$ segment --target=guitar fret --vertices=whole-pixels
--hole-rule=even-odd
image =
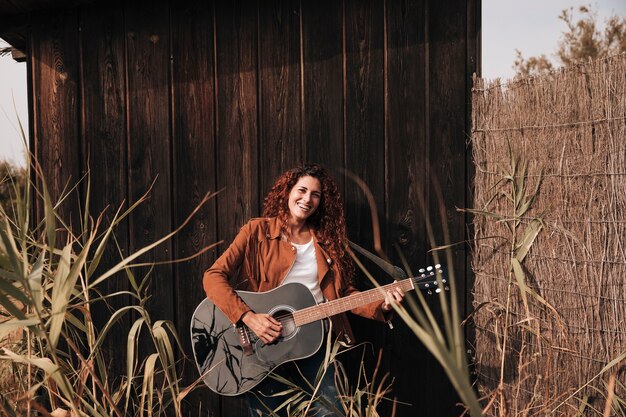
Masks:
[[[378,301],[385,300],[386,292],[395,288],[399,288],[406,292],[413,290],[418,284],[422,290],[437,286],[434,274],[432,271],[429,275],[423,274],[417,277],[409,278],[379,287],[350,295],[345,297],[302,309],[293,313],[295,324],[299,326],[317,321],[362,306]]]
[[[400,288],[405,292],[414,289],[414,285],[411,278],[362,292],[314,306],[309,307],[293,313],[296,325],[299,326],[330,317],[349,310],[378,301],[384,300],[387,291],[396,288]]]

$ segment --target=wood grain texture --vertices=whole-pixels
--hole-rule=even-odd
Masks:
[[[201,275],[249,218],[259,215],[263,198],[277,174],[301,161],[323,163],[335,177],[345,198],[351,238],[372,249],[370,213],[361,191],[340,171],[346,167],[366,181],[375,195],[386,251],[393,256],[392,243],[399,243],[413,268],[425,265],[428,246],[418,200],[423,195],[441,244],[444,223],[437,220],[438,203],[430,179],[435,176],[442,184],[445,216],[453,241],[464,240],[465,220],[454,207],[466,207],[468,177],[466,137],[469,127],[469,76],[477,67],[480,0],[442,2],[410,0],[319,2],[288,0],[220,2],[121,2],[119,8],[96,4],[82,7],[80,16],[71,11],[34,15],[29,79],[32,84],[33,145],[57,194],[70,177],[77,179],[83,167],[83,148],[92,168],[92,182],[101,194],[92,198],[92,211],[127,197],[130,203],[144,193],[158,174],[151,196],[128,221],[127,250],[136,250],[171,230],[186,217],[206,191],[226,188],[171,242],[145,257],[144,261],[186,257],[221,238],[225,242],[214,252],[185,263],[153,270],[150,308],[157,319],[173,319],[188,350],[188,322],[192,307],[203,297]],[[376,347],[385,347],[383,368],[396,378],[394,394],[414,405],[398,408],[396,416],[460,414],[444,374],[406,328],[396,320],[394,331],[368,321],[356,326],[361,340],[376,340]],[[246,416],[242,399],[217,399],[200,390],[189,398],[188,415],[207,410],[215,416]],[[459,246],[454,251],[457,278],[465,280],[466,248]],[[195,369],[188,369],[184,383],[195,377]],[[402,366],[389,358],[408,357]],[[84,86],[78,86],[81,72]]]
[[[217,189],[225,189],[218,199],[218,237],[226,242],[221,251],[231,242],[241,226],[251,218],[259,214],[258,133],[257,113],[258,109],[257,85],[258,45],[258,4],[254,2],[233,1],[216,3],[216,29],[217,113]],[[248,415],[243,399],[238,397],[223,397],[222,402],[222,411],[234,417]]]
[[[382,242],[385,242],[386,229],[384,228],[385,208],[385,182],[384,81],[384,1],[372,1],[346,0],[344,4],[343,28],[344,44],[344,122],[346,169],[366,183],[374,201],[374,207],[370,207],[366,193],[350,178],[346,178],[345,199],[347,224],[349,237],[362,246],[372,251],[374,247],[374,223],[372,217],[374,209],[380,229]],[[385,344],[385,326],[372,326],[372,321],[353,315],[351,321],[357,340],[372,343],[373,352],[378,352]],[[390,281],[375,264],[360,256],[367,270],[383,285]],[[357,287],[364,290],[373,287],[373,283],[362,273],[358,272],[355,276]],[[372,370],[376,365],[376,354],[367,354],[365,358],[367,367]],[[358,373],[359,357],[348,362],[354,379]],[[388,359],[384,358],[382,369],[386,368]],[[384,414],[388,414],[391,410],[380,410]]]
[[[344,100],[346,168],[366,183],[374,199],[379,220],[384,219],[385,183],[384,86],[384,10],[382,2],[375,0],[370,1],[348,0],[345,4],[345,96]],[[348,178],[344,196],[346,200],[349,235],[358,242],[366,247],[373,248],[372,214],[365,193]]]
[[[425,71],[427,64],[425,31],[426,27],[424,3],[409,1],[392,1],[387,3],[387,41],[386,56],[387,74],[386,78],[387,86],[385,119],[387,150],[387,214],[390,244],[397,244],[407,258],[412,269],[416,270],[426,264],[425,249],[425,233],[424,218],[419,201],[426,198],[425,192],[429,163],[427,156],[428,148],[426,117],[427,83]],[[394,250],[389,247],[390,255]]]
[[[302,46],[304,82],[304,112],[303,116],[304,136],[304,160],[308,162],[317,162],[329,167],[343,192],[344,184],[337,168],[345,167],[344,150],[343,117],[342,8],[341,2],[325,0],[317,2],[301,1],[302,15]]]
[[[397,245],[407,260],[412,271],[416,273],[418,269],[432,262],[426,258],[427,239],[423,206],[427,198],[429,161],[426,110],[428,95],[426,72],[427,67],[426,40],[427,25],[425,3],[412,1],[387,1],[386,6],[387,32],[386,64],[387,70],[386,119],[387,153],[387,208],[388,252],[395,265],[402,265],[394,245]],[[403,361],[390,360],[388,364],[390,373],[398,378],[394,391],[399,401],[411,402],[412,407],[398,406],[398,415],[430,414],[431,401],[421,394],[422,377],[415,383],[415,369],[423,376],[425,369],[430,369],[432,359],[407,326],[396,319],[393,331],[387,332],[385,349],[387,358],[403,357]],[[445,392],[439,396],[445,398]]]
[[[123,204],[128,207],[127,185],[126,119],[124,29],[124,15],[120,9],[100,6],[82,8],[80,15],[81,38],[80,43],[82,70],[81,111],[83,140],[91,182],[90,211],[95,218],[101,213],[105,213],[102,227],[108,227],[118,208]],[[112,330],[105,342],[106,357],[112,359],[111,372],[115,375],[124,374],[125,362],[123,357],[114,354],[119,348],[119,341],[126,338],[130,325],[131,316],[126,316]],[[96,327],[101,329],[112,313],[130,302],[129,297],[124,295],[108,300],[109,307],[98,305],[93,315]],[[119,274],[103,283],[100,290],[107,294],[129,290],[129,283],[124,274]],[[109,244],[105,252],[98,271],[105,271],[121,261],[120,254],[115,244]],[[115,230],[117,244],[123,255],[127,257],[129,245],[128,224],[125,220]]]
[[[199,0],[189,2],[171,9],[173,117],[173,150],[174,220],[175,226],[181,224],[197,206],[208,191],[216,191],[215,120],[213,3]],[[175,264],[175,291],[184,302],[174,302],[176,325],[185,353],[191,352],[189,321],[196,305],[206,297],[202,288],[202,274],[215,260],[215,252],[209,251],[191,261]],[[216,200],[212,199],[196,214],[188,225],[175,238],[175,253],[177,258],[185,258],[193,255],[217,241],[216,218]],[[220,398],[206,388],[190,393],[183,405],[183,414],[197,415],[201,410],[219,412]],[[189,385],[198,378],[196,367],[184,366],[183,385]]]
[[[429,3],[429,74],[429,116],[430,136],[429,157],[430,177],[440,185],[443,202],[437,201],[436,190],[431,186],[429,203],[436,235],[440,244],[444,243],[444,222],[448,225],[450,232],[450,242],[462,242],[465,238],[464,215],[456,211],[456,207],[466,207],[467,184],[466,179],[467,148],[466,103],[469,97],[466,91],[466,62],[457,57],[465,57],[467,45],[466,32],[466,2],[449,1],[446,8],[437,2]],[[453,248],[456,261],[455,266],[461,288],[465,273],[465,246],[458,245]],[[444,218],[439,217],[440,208],[443,208]]]
[[[66,185],[70,189],[80,181],[83,164],[78,118],[79,98],[78,18],[75,9],[50,13],[33,15],[34,30],[32,34],[33,76],[33,88],[36,92],[33,101],[33,139],[35,156],[42,166],[44,177],[53,202],[60,200]],[[82,199],[79,186],[59,207],[59,213],[67,224],[77,228],[80,224],[80,206]],[[43,214],[43,207],[36,207],[40,218]]]
[[[428,25],[428,108],[429,162],[428,205],[436,243],[462,242],[466,239],[464,215],[456,210],[457,207],[467,207],[466,192],[467,182],[466,175],[467,152],[465,104],[470,97],[466,87],[466,63],[465,58],[467,42],[466,36],[467,10],[466,2],[449,0],[444,2],[429,1],[427,5]],[[454,390],[438,364],[427,353],[424,371],[430,375],[431,384],[424,386],[420,393],[420,399],[426,400],[434,395],[441,395],[442,390],[447,393],[447,400],[428,405],[429,412],[444,415],[460,414],[461,410],[455,406],[457,402]],[[463,244],[452,246],[452,263],[445,262],[449,276],[453,271],[458,289],[457,296],[459,311],[465,312],[465,298],[463,294],[467,249]],[[436,314],[441,317],[437,307]]]
[[[0,0],[0,16],[11,16],[22,13],[35,12],[52,9],[57,9],[65,7],[73,7],[82,4],[93,2],[95,0],[22,0],[18,1],[12,0]]]
[[[302,159],[301,104],[300,29],[300,2],[295,0],[274,0],[263,2],[263,6],[259,10],[260,33],[259,44],[259,80],[260,84],[259,107],[260,146],[259,151],[260,183],[260,194],[261,202],[273,184],[274,180],[284,171],[298,164]]]
[[[469,135],[472,130],[472,106],[471,93],[473,86],[473,78],[474,74],[480,76],[482,71],[481,66],[481,16],[482,0],[471,0],[467,2],[467,16],[466,35],[467,41],[466,64],[466,84],[465,89],[468,96],[466,99],[465,124],[465,130]],[[474,286],[475,277],[471,267],[472,256],[466,256],[466,276],[465,285],[462,290],[466,298],[466,309],[471,308],[473,301],[472,289]],[[473,201],[473,194],[471,182],[475,175],[475,163],[466,163],[466,180],[467,182],[466,203],[469,208]],[[467,236],[474,236],[473,221],[473,217],[468,212],[465,217],[465,223],[467,226]],[[473,342],[474,338],[472,326],[466,326],[466,338]],[[471,161],[469,155],[471,148],[466,149],[467,161]],[[468,254],[471,249],[467,248]]]
[[[132,202],[138,200],[154,184],[147,201],[140,205],[130,216],[131,250],[135,251],[157,240],[172,229],[172,213],[170,151],[169,72],[169,17],[168,6],[165,1],[146,2],[125,4],[126,48],[127,52],[128,102],[129,196]],[[175,319],[172,298],[176,296],[174,290],[171,265],[162,265],[154,268],[149,277],[151,284],[149,288],[151,298],[148,303],[149,310],[156,315],[154,319]],[[169,260],[173,257],[170,240],[147,254],[141,259],[145,262]],[[139,280],[148,273],[148,268],[135,271]]]
[[[233,2],[228,4],[222,3],[216,5],[217,107],[217,149],[218,189],[225,188],[225,192],[218,200],[218,216],[220,220],[218,231],[220,239],[230,242],[240,227],[250,218],[258,214],[258,187],[257,74],[257,10],[256,3]]]

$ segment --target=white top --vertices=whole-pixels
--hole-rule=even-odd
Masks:
[[[313,243],[313,238],[307,244],[291,244],[295,247],[297,252],[295,262],[285,278],[282,284],[293,282],[297,282],[306,286],[311,292],[318,303],[324,302],[324,298],[318,283],[318,271],[316,258],[315,247]]]

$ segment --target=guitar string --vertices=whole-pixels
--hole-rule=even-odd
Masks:
[[[346,307],[346,305],[357,301],[357,306],[364,301],[360,299],[362,298],[366,299],[376,293],[361,293],[356,298],[345,300],[347,299],[341,299],[333,300],[333,304],[331,305],[320,304],[303,309],[296,312],[273,316],[282,326],[291,321],[295,313],[309,319],[313,317],[317,318],[314,321],[325,318],[328,318],[338,313],[333,312],[333,307],[336,305],[341,305],[341,310]],[[427,276],[412,277],[405,281],[411,281],[415,286],[416,285],[423,290],[421,280],[432,277],[434,274],[432,273]],[[247,338],[252,341],[258,341],[260,338],[249,327],[244,325],[243,328]],[[320,310],[329,310],[317,320],[318,316],[312,312],[305,313],[306,309],[314,307]],[[402,281],[392,283],[379,287],[386,289],[394,287],[402,287]],[[432,284],[436,285],[436,281]]]
[[[361,298],[367,299],[372,294],[361,294],[355,298],[346,300],[342,299],[332,300],[335,302],[331,305],[319,304],[314,306],[308,307],[302,310],[295,312],[290,312],[286,314],[281,314],[273,316],[284,328],[286,323],[291,322],[294,315],[294,313],[298,313],[305,318],[317,317],[319,316],[312,312],[306,313],[306,309],[314,307],[320,310],[330,310],[323,314],[320,319],[327,318],[336,314],[338,314],[333,312],[333,306],[341,306],[342,311],[348,304],[352,308],[351,304],[356,302],[358,306],[362,302]],[[260,338],[249,327],[244,325],[243,329],[249,341],[258,341]],[[386,285],[381,288],[402,287],[401,282]]]

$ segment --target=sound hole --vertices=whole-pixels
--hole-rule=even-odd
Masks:
[[[281,323],[282,327],[282,332],[279,341],[289,340],[297,334],[299,329],[296,325],[293,316],[293,311],[290,307],[284,306],[276,306],[270,313],[275,319]]]

